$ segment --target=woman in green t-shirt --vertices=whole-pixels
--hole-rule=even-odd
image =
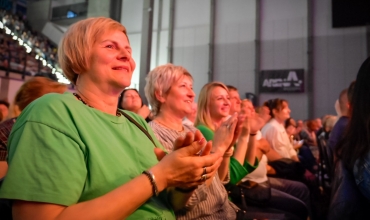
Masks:
[[[9,170],[0,190],[0,198],[13,199],[13,219],[175,219],[173,211],[177,200],[184,200],[180,194],[175,197],[165,189],[169,187],[192,187],[202,184],[201,177],[204,173],[203,167],[207,167],[206,175],[213,176],[222,160],[222,154],[209,154],[211,148],[199,135],[189,132],[185,139],[179,139],[174,145],[177,150],[167,155],[149,127],[141,117],[133,113],[117,109],[118,98],[124,89],[130,85],[135,63],[132,57],[132,51],[125,29],[120,23],[109,18],[98,17],[82,20],[71,26],[67,31],[59,46],[58,54],[60,65],[68,79],[75,85],[76,93],[52,94],[43,96],[32,103],[22,112],[14,126],[9,141]],[[200,156],[193,156],[203,148],[208,152]]]

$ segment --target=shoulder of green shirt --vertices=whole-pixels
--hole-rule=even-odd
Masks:
[[[140,116],[137,114],[130,111],[125,110],[121,110],[123,111],[131,117],[137,122],[144,128],[146,129],[152,138],[154,142],[156,147],[160,148],[167,153],[167,151],[165,149],[154,134],[153,130],[152,129],[149,125],[145,120],[145,119]]]
[[[204,137],[207,141],[213,140],[214,134],[214,132],[206,126],[204,125],[198,125],[197,128],[202,133]]]

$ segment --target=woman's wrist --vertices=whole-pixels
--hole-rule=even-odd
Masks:
[[[157,196],[159,195],[159,191],[157,186],[156,179],[154,175],[151,171],[152,170],[146,170],[141,173],[144,174],[149,180],[152,187],[152,192],[153,196]]]
[[[231,157],[233,155],[234,151],[234,147],[230,147],[227,151],[226,150],[223,156],[224,158]]]
[[[168,187],[168,182],[166,178],[166,172],[161,172],[161,170],[164,170],[160,167],[157,166],[161,164],[160,163],[150,168],[150,170],[155,177],[155,179],[158,191],[160,192],[167,188]]]

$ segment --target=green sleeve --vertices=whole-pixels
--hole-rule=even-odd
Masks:
[[[37,122],[25,122],[22,126],[18,126],[16,130],[11,133],[10,140],[8,160],[9,164],[9,169],[0,191],[0,197],[5,198],[30,201],[50,203],[68,206],[78,202],[85,185],[85,181],[87,177],[87,170],[85,162],[86,155],[84,147],[65,134],[44,124]]]
[[[246,160],[242,166],[235,158],[231,157],[230,160],[229,170],[230,174],[230,182],[234,184],[238,183],[238,182],[248,174],[252,172],[257,168],[259,162],[257,157],[254,166],[250,165]],[[212,140],[214,136],[214,132],[207,127],[203,125],[196,126],[201,132],[207,141]]]
[[[230,166],[229,164],[230,170],[230,183],[235,184],[236,184],[243,178],[247,175],[255,170],[258,166],[259,162],[257,156],[256,158],[254,166],[250,165],[246,160],[242,166],[235,158],[231,157],[230,160]]]
[[[203,125],[198,125],[197,128],[202,133],[204,137],[207,141],[213,140],[214,134],[214,132],[210,129],[207,127]]]

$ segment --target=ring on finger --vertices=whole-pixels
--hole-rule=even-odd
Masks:
[[[200,181],[204,182],[205,181],[207,180],[207,174],[203,174],[201,177]]]
[[[203,167],[203,174],[201,175],[203,175],[207,174],[206,167]]]

